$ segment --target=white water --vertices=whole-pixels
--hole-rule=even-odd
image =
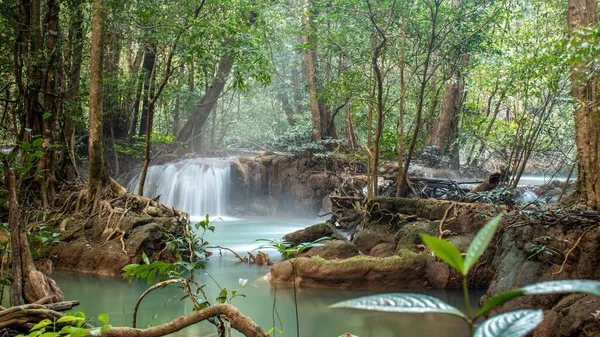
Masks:
[[[159,198],[160,202],[184,211],[194,218],[202,217],[206,214],[217,217],[222,217],[226,215],[226,207],[228,200],[228,192],[230,181],[230,158],[194,158],[160,165],[154,165],[149,167],[144,190],[144,196],[151,198]],[[140,178],[140,173],[126,185],[128,190],[134,192],[138,189]]]

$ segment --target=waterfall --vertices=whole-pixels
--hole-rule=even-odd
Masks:
[[[187,212],[193,217],[202,217],[206,214],[212,216],[225,216],[228,199],[228,190],[230,182],[230,168],[231,160],[227,158],[193,158],[149,167],[144,190],[144,196],[151,198],[159,198],[160,202]],[[126,185],[129,191],[137,191],[140,179],[140,173]]]

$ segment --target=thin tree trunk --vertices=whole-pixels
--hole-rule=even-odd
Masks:
[[[149,111],[148,110],[148,103],[153,96],[152,87],[152,74],[154,70],[156,61],[155,47],[154,43],[149,42],[147,46],[143,61],[144,81],[143,89],[144,91],[144,97],[142,105],[142,111],[141,115],[140,122],[139,136],[144,136],[147,130],[146,128]]]
[[[179,76],[177,84],[178,91],[176,94],[176,98],[174,110],[173,115],[173,122],[172,135],[176,135],[179,130],[180,126],[181,104],[181,93],[183,86],[185,67],[185,63],[181,63],[179,71]]]
[[[416,117],[415,127],[404,164],[402,173],[399,177],[397,184],[398,184],[398,191],[397,192],[400,196],[405,194],[409,166],[413,154],[421,127],[425,93],[425,89],[427,85],[428,78],[430,78],[429,69],[431,58],[434,48],[434,44],[437,34],[437,18],[439,7],[437,6],[431,8],[432,28],[426,56],[423,67],[423,71],[418,95]]]

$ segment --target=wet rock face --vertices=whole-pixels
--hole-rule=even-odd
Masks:
[[[180,234],[183,228],[176,218],[167,216],[159,217],[152,217],[145,215],[140,216],[124,217],[119,227],[120,232],[106,227],[106,219],[93,218],[83,224],[73,221],[65,231],[71,235],[54,247],[50,253],[53,258],[53,265],[55,269],[70,270],[81,272],[105,275],[120,275],[124,266],[131,263],[141,263],[142,252],[153,259],[160,258],[167,260],[172,259],[164,249],[167,238],[164,233]],[[82,226],[83,230],[79,230],[77,226]]]
[[[496,274],[483,300],[487,299],[500,292],[534,283],[552,280],[575,279],[600,279],[600,255],[597,251],[600,244],[600,229],[597,225],[584,227],[574,224],[557,224],[549,226],[539,225],[510,226],[510,223],[504,230],[492,263],[492,269],[496,270]],[[600,328],[598,321],[593,315],[600,309],[600,298],[591,295],[575,294],[558,295],[554,294],[522,297],[509,302],[494,313],[523,309],[544,308],[544,321],[534,333],[534,337],[577,336],[597,336]]]
[[[232,196],[232,209],[241,214],[250,215],[272,215],[279,214],[310,215],[315,216],[323,206],[323,200],[342,182],[336,172],[343,172],[343,164],[333,159],[299,156],[285,156],[266,153],[258,157],[242,157],[235,159],[233,167],[233,183],[235,191]],[[266,201],[267,206],[261,207],[254,200]]]

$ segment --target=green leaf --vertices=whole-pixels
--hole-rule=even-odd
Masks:
[[[501,293],[489,299],[480,309],[475,316],[479,317],[487,313],[491,310],[517,297],[525,295],[533,295],[559,293],[580,292],[600,296],[600,281],[586,280],[561,280],[557,281],[551,281],[539,283]]]
[[[464,270],[464,262],[460,252],[457,248],[450,243],[444,240],[431,236],[425,234],[421,234],[421,238],[427,247],[431,250],[441,259],[449,265],[461,273],[461,274],[466,276],[466,272]]]
[[[29,330],[31,331],[38,330],[51,324],[53,324],[53,322],[49,319],[44,319],[35,325]]]
[[[350,308],[379,311],[403,313],[440,313],[452,315],[467,319],[463,313],[455,307],[451,306],[437,298],[428,295],[407,293],[392,293],[388,294],[384,294],[368,296],[336,303],[330,307],[335,308]]]
[[[106,313],[102,313],[98,316],[98,320],[105,324],[108,324],[109,318],[109,317]]]
[[[539,310],[522,310],[505,313],[493,317],[483,322],[481,326],[475,331],[474,337],[519,337],[524,336],[533,330],[543,319],[543,311],[538,309]]]
[[[526,295],[546,294],[557,293],[581,292],[600,296],[600,281],[586,280],[560,280],[558,281],[551,281],[538,283],[521,288]]]
[[[42,115],[43,120],[45,120],[51,117],[53,115],[49,112],[47,112]]]
[[[81,321],[84,319],[82,318],[71,315],[67,315],[60,318],[56,321],[56,323],[69,322],[74,322]]]
[[[88,330],[83,328],[76,328],[70,332],[70,337],[82,337],[87,336],[88,333]],[[90,335],[91,333],[91,331],[89,331]]]
[[[517,289],[504,292],[500,293],[494,296],[487,301],[485,303],[478,311],[475,317],[479,317],[484,315],[495,308],[500,306],[505,303],[517,297],[525,295],[524,291],[521,289]]]
[[[150,264],[150,263],[149,259],[145,253],[146,252],[142,252],[142,258],[145,264]]]
[[[498,215],[491,220],[480,230],[478,232],[473,239],[467,251],[464,262],[464,274],[466,275],[470,269],[483,253],[491,241],[502,218],[502,215]]]
[[[59,336],[59,333],[55,332],[46,332],[42,334],[41,337],[55,337]]]

